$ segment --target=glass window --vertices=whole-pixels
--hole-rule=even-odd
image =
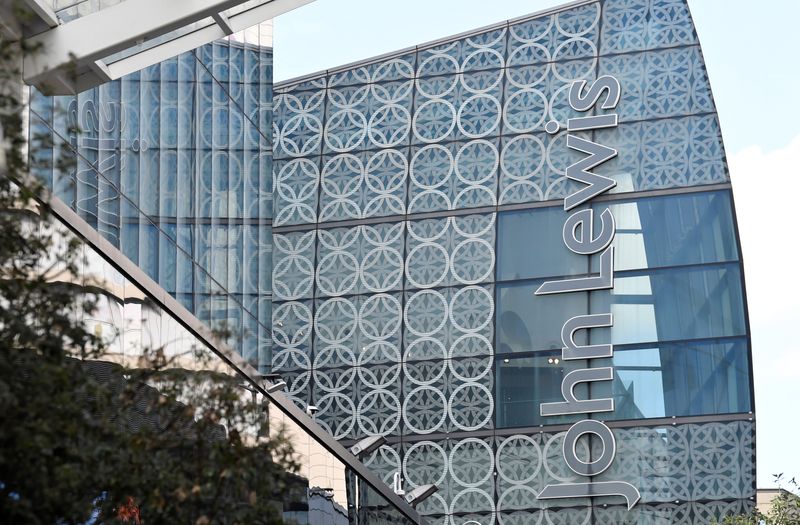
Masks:
[[[614,380],[577,385],[576,392],[579,399],[600,398],[614,397],[616,411],[600,415],[604,419],[623,420],[747,412],[751,410],[750,393],[750,380],[746,339],[738,339],[675,343],[639,348],[615,349],[613,360],[592,360],[591,367],[614,366]],[[496,427],[501,428],[563,423],[577,420],[587,415],[540,417],[540,403],[562,401],[560,389],[564,375],[573,370],[587,367],[587,361],[562,361],[560,352],[551,351],[524,358],[512,357],[498,358],[496,364],[497,394]]]
[[[514,357],[498,358],[496,362],[496,428],[520,427],[547,424],[569,423],[586,417],[586,413],[563,416],[550,416],[544,417],[540,415],[540,403],[564,401],[560,390],[564,375],[575,369],[586,368],[587,361],[561,361],[561,351],[540,353],[532,357]],[[588,385],[584,383],[576,385],[575,392],[579,399],[588,399]]]
[[[559,206],[500,213],[498,229],[498,258],[497,281],[567,275],[586,274],[588,265],[587,257],[573,253],[565,245],[562,238],[563,225],[569,215]]]
[[[527,281],[496,286],[496,327],[497,333],[496,354],[553,349],[561,349],[561,328],[566,320],[577,315],[586,314],[588,305],[588,294],[584,292],[537,296],[533,294],[543,281]],[[580,342],[584,334],[576,334],[576,341]]]
[[[617,271],[733,261],[739,259],[730,196],[727,190],[689,194],[653,197],[624,202],[595,204],[596,218],[606,207],[613,213],[617,227],[614,241],[615,251],[615,267]],[[569,215],[560,206],[500,213],[498,229],[498,281],[582,274],[586,273],[586,257],[571,252],[564,244],[562,237],[563,224]],[[592,256],[592,271],[598,271],[599,255]]]
[[[746,340],[741,338],[730,340],[715,340],[666,344],[644,348],[628,349],[615,349],[613,361],[615,376],[613,382],[598,382],[593,385],[593,396],[607,397],[611,388],[616,405],[614,419],[629,419],[747,412],[751,410],[750,399],[750,379]],[[608,360],[598,360],[592,366],[611,366]]]
[[[613,213],[616,223],[615,248],[615,267],[616,271],[683,265],[733,261],[738,259],[736,240],[730,197],[727,191],[698,193],[655,197],[620,203],[599,203],[594,206],[597,216],[607,207]],[[594,255],[592,267],[595,272],[599,266],[599,256]]]
[[[745,335],[744,305],[739,266],[736,262],[722,265],[657,270],[646,274],[616,276],[613,290],[590,292],[591,313],[613,313],[614,325],[609,328],[592,329],[593,342],[610,342],[617,344],[683,340]]]

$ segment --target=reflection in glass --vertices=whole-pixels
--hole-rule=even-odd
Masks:
[[[738,259],[736,240],[730,197],[728,191],[717,191],[645,198],[630,202],[612,203],[599,203],[594,206],[597,215],[607,208],[613,213],[616,225],[615,245],[615,267],[616,271],[733,261]],[[592,263],[593,272],[598,270],[599,257],[594,255]]]
[[[269,369],[271,345],[269,327],[271,292],[271,134],[260,131],[271,127],[272,87],[272,51],[270,47],[249,45],[242,34],[187,52],[75,96],[47,98],[32,88],[30,110],[30,133],[35,172],[56,195],[200,319],[232,332],[228,342],[254,366]],[[61,150],[76,160],[74,166],[53,166]],[[97,7],[95,0],[80,4]],[[210,294],[223,294],[222,298],[210,298]]]
[[[565,321],[574,316],[588,313],[588,294],[584,292],[537,296],[533,294],[543,281],[528,281],[498,285],[496,294],[497,354],[561,348],[561,329]],[[575,339],[579,343],[585,339],[585,333],[577,333]]]
[[[569,215],[561,206],[499,213],[498,222],[498,238],[497,281],[566,275],[585,274],[587,271],[587,257],[571,252],[564,244],[562,234],[564,222]]]
[[[717,340],[666,344],[646,348],[626,349],[615,349],[613,364],[607,360],[599,360],[592,366],[614,366],[615,375],[613,382],[598,382],[593,385],[593,397],[608,397],[611,392],[615,400],[614,419],[631,419],[749,412],[752,408],[750,402],[750,380],[746,340],[742,338],[726,341]]]
[[[294,471],[287,473],[286,489],[273,502],[287,524],[326,525],[413,523],[379,493],[349,470],[341,459],[329,451],[316,437],[305,430],[286,414],[280,406],[271,403],[253,388],[251,380],[244,377],[190,331],[170,312],[158,306],[146,292],[125,276],[84,242],[78,250],[81,256],[75,276],[58,267],[60,261],[42,260],[42,266],[56,264],[52,280],[73,285],[96,298],[97,309],[81,314],[88,330],[102,339],[107,351],[85,364],[98,381],[143,381],[146,391],[196,408],[200,415],[207,403],[203,403],[214,377],[230,377],[243,402],[264,405],[266,417],[266,430],[256,421],[225,421],[218,426],[222,434],[234,428],[242,434],[244,443],[257,443],[261,432],[286,438],[291,445]],[[66,245],[75,235],[59,222],[42,226],[58,245]],[[141,412],[139,420],[131,421],[132,428],[154,424],[150,412]],[[188,379],[187,383],[174,385],[169,378],[175,372]],[[265,497],[277,497],[252,486],[254,492]],[[157,362],[158,369],[150,369]]]
[[[540,403],[563,401],[561,386],[564,376],[574,370],[587,367],[586,360],[570,361],[562,361],[560,352],[543,352],[532,357],[520,358],[498,358],[496,362],[497,394],[497,428],[501,428],[556,424],[576,421],[585,417],[586,413],[567,416],[540,416]],[[579,399],[588,399],[589,386],[583,383],[576,386],[574,391]]]
[[[611,342],[619,344],[745,335],[744,305],[739,265],[734,263],[722,265],[658,270],[648,274],[619,276],[615,278],[614,289],[592,292],[590,296],[592,314],[610,312],[615,316],[612,328],[592,329],[593,343]],[[573,316],[581,313],[573,309]]]
[[[586,399],[590,390],[592,398],[614,397],[615,405],[614,413],[593,414],[603,419],[618,420],[691,416],[748,412],[752,410],[750,398],[750,380],[746,339],[736,339],[678,343],[636,348],[615,348],[613,360],[593,360],[591,367],[614,366],[614,381],[598,381],[588,385],[580,385],[575,390],[579,399]],[[587,361],[562,361],[560,352],[543,352],[532,357],[519,358],[511,356],[496,359],[497,390],[497,428],[518,427],[576,421],[580,417],[540,417],[539,404],[547,402],[563,401],[560,388],[564,375],[573,370],[587,367]]]
[[[616,223],[615,248],[615,270],[620,271],[661,267],[734,261],[738,256],[730,196],[727,190],[643,198],[628,202],[597,203],[593,206],[596,218],[606,207],[612,211]],[[498,281],[586,274],[586,256],[576,255],[564,246],[562,235],[563,224],[569,215],[560,206],[499,213],[498,222]],[[597,255],[592,257],[592,272],[598,271],[599,259]]]

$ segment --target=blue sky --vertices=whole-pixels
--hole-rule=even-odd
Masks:
[[[795,0],[689,0],[712,84],[731,171],[743,251],[753,344],[756,392],[758,464],[758,487],[773,486],[772,473],[785,472],[789,477],[800,476],[800,407],[800,335],[792,329],[800,323],[800,278],[795,265],[800,264],[800,248],[794,211],[800,191],[800,33],[800,3]],[[432,40],[561,4],[559,0],[406,0],[401,3],[371,0],[320,0],[279,17],[275,22],[275,80],[280,81]]]

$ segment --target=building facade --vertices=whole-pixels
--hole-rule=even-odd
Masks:
[[[366,463],[392,485],[400,475],[404,490],[434,482],[440,490],[418,507],[430,523],[464,525],[555,523],[708,523],[721,515],[743,513],[754,506],[754,423],[749,336],[741,258],[723,142],[697,36],[685,0],[605,0],[583,2],[276,85],[274,102],[273,369],[287,380],[296,403],[318,407],[317,419],[337,439],[347,442],[378,433],[389,442]],[[550,295],[535,295],[543,282],[603,274],[602,257],[574,254],[564,245],[565,199],[585,186],[566,173],[589,154],[569,145],[568,135],[617,150],[615,157],[588,167],[616,184],[579,208],[614,215],[613,287]],[[627,482],[641,495],[630,511],[621,497],[538,499],[546,485],[586,481],[567,466],[562,450],[566,432],[576,420],[603,420],[616,438],[616,460],[594,480]],[[587,80],[586,89],[605,76],[619,81],[614,124],[567,130],[569,119],[611,114],[598,106],[587,113],[576,111],[568,96],[574,81]],[[539,405],[563,400],[565,375],[592,366],[612,369],[610,379],[577,383],[575,397],[614,399],[614,411],[542,417]],[[613,326],[578,331],[574,344],[613,345],[613,359],[564,360],[562,327],[569,318],[607,313],[613,315]],[[573,453],[583,462],[600,460],[607,444],[594,435],[578,440]]]
[[[749,334],[741,253],[722,137],[700,47],[685,0],[588,0],[281,84],[273,92],[271,39],[262,31],[215,42],[76,96],[51,98],[31,94],[30,136],[48,145],[35,151],[39,172],[56,196],[208,327],[228,329],[230,345],[261,372],[280,373],[295,404],[316,409],[316,421],[336,440],[348,445],[366,436],[384,435],[388,443],[364,461],[387,485],[407,491],[432,482],[439,490],[417,507],[430,523],[443,525],[653,523],[706,524],[721,516],[749,511],[755,504],[755,424]],[[544,487],[587,481],[566,462],[563,443],[573,423],[597,419],[613,431],[615,460],[594,480],[627,483],[640,494],[631,510],[619,496],[541,500]],[[570,230],[573,240],[602,229],[599,217],[613,216],[612,285],[548,295],[536,293],[544,283],[604,275],[610,262],[600,254],[581,254],[565,247],[564,225],[575,211],[591,213],[597,224]],[[611,370],[609,378],[577,382],[576,399],[613,399],[613,410],[542,416],[541,404],[564,401],[566,376],[590,368]],[[614,184],[572,210],[565,200],[586,188],[568,171],[578,165]],[[620,98],[580,111],[574,108],[608,77],[618,82]],[[593,434],[578,440],[572,452],[582,462],[599,462],[609,442]],[[569,343],[583,347],[613,345],[611,358],[565,359],[563,347]],[[568,319],[610,314],[609,322],[563,336]],[[616,151],[597,165],[586,165],[588,142]],[[575,81],[586,81],[576,101],[569,98]],[[53,165],[66,151],[76,162]],[[345,484],[339,470],[329,483]]]

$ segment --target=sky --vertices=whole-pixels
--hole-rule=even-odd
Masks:
[[[743,255],[753,349],[757,423],[757,482],[759,488],[775,486],[771,475],[778,473],[800,477],[800,335],[793,329],[800,324],[800,258],[800,232],[794,229],[799,217],[794,213],[800,193],[800,64],[800,2],[793,0],[689,0],[703,51],[719,115],[730,168]],[[275,78],[277,82],[404,48],[565,3],[557,0],[406,0],[399,2],[370,0],[319,0],[275,19]]]

